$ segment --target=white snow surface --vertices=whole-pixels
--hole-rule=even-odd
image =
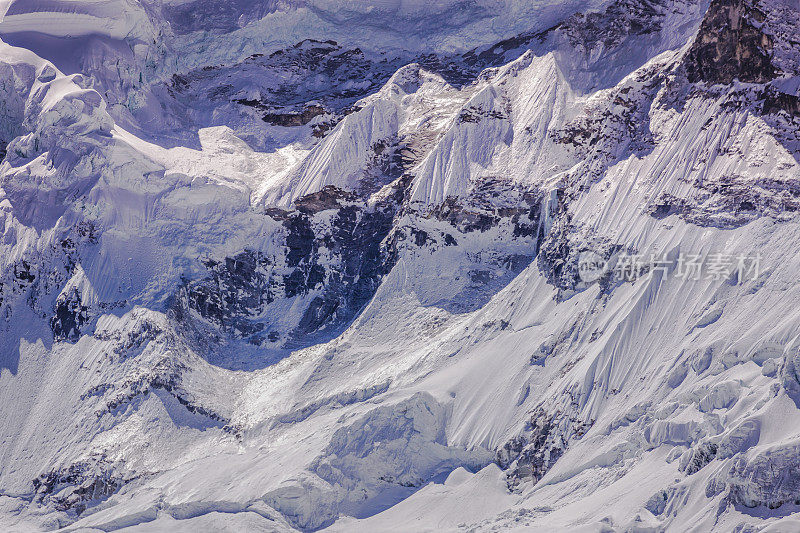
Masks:
[[[0,277],[6,282],[0,336],[0,530],[127,531],[797,531],[800,526],[800,314],[800,225],[794,211],[769,207],[790,204],[800,178],[796,117],[770,117],[738,103],[751,86],[690,86],[679,68],[699,23],[700,8],[690,3],[671,38],[642,46],[648,57],[611,83],[562,46],[526,52],[460,88],[415,63],[404,67],[319,139],[300,126],[274,151],[256,151],[226,125],[200,129],[198,147],[164,147],[117,123],[89,75],[65,73],[33,52],[0,42],[0,141],[9,146],[0,167]],[[408,197],[395,225],[455,236],[459,247],[400,247],[397,261],[343,333],[259,365],[235,367],[215,358],[173,318],[171,305],[184,283],[205,276],[204,260],[223,261],[246,249],[278,254],[286,228],[266,210],[293,207],[299,199],[330,186],[354,191],[371,172],[376,144],[410,147]],[[311,0],[265,5],[266,14],[229,31],[193,31],[171,37],[169,56],[183,64],[153,67],[155,72],[226,63],[313,37],[389,50],[459,52],[531,29],[543,30],[592,2]],[[759,255],[759,277],[680,279],[673,271],[653,271],[608,289],[597,282],[557,289],[541,254],[478,306],[462,307],[474,265],[492,265],[493,256],[531,254],[536,240],[512,235],[506,221],[484,231],[459,231],[434,214],[447,201],[466,200],[491,179],[543,192],[541,231],[555,235],[569,219],[564,237],[572,248],[624,249],[676,260],[682,254]],[[39,0],[14,3],[0,25],[0,33],[39,32],[56,37],[99,34],[149,43],[166,27],[152,13],[191,2]],[[547,442],[563,443],[560,457],[538,478],[514,479],[514,467],[523,464],[504,445],[525,440],[545,421],[553,427]],[[54,340],[49,321],[54,308],[74,292],[97,321],[73,340]],[[766,207],[750,220],[726,203],[731,184],[752,192]],[[278,302],[282,323],[295,325],[312,296]],[[685,200],[686,212],[652,216],[650,208],[666,196]],[[64,268],[65,236],[86,246],[79,264]],[[21,272],[24,264],[38,266],[36,293]],[[391,193],[383,183],[365,201],[372,206]],[[239,360],[262,353],[234,345]],[[47,473],[61,475],[47,492]]]
[[[385,0],[367,2],[350,0],[261,0],[250,4],[242,2],[243,13],[235,19],[223,9],[215,9],[211,0],[5,0],[5,15],[0,21],[0,35],[30,32],[56,37],[98,35],[146,44],[161,36],[159,31],[171,33],[173,27],[179,35],[175,43],[180,52],[175,58],[185,68],[233,62],[256,52],[264,53],[287,47],[308,38],[323,40],[332,39],[342,44],[376,52],[420,51],[463,52],[478,46],[491,44],[533,28],[544,30],[572,13],[600,6],[603,0],[589,2],[573,0],[435,0],[431,1]],[[217,16],[227,31],[209,33],[206,29],[216,21]],[[208,9],[208,17],[191,18],[193,9],[204,13]]]

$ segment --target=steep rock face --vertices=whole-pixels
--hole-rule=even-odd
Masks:
[[[6,326],[18,315],[22,316],[31,311],[37,319],[49,324],[54,339],[61,341],[66,340],[74,342],[80,338],[100,313],[117,307],[120,302],[102,301],[83,297],[85,275],[80,266],[80,262],[97,244],[96,228],[90,223],[82,223],[64,230],[62,239],[44,243],[40,250],[28,248],[21,259],[8,266],[0,283],[0,312],[6,319]]]
[[[736,80],[746,83],[763,84],[773,82],[767,89],[766,112],[783,108],[792,115],[797,88],[792,80],[800,71],[798,60],[800,46],[793,34],[800,17],[796,3],[792,1],[780,1],[772,2],[744,1],[713,1],[685,60],[688,77],[691,82],[703,81],[712,84],[729,84]]]
[[[655,1],[651,0],[618,0],[607,4],[603,11],[575,14],[552,32],[552,38],[557,45],[557,54],[564,70],[570,78],[576,91],[587,92],[614,86],[632,71],[640,67],[653,57],[650,51],[675,48],[683,44],[688,29],[695,27],[706,7],[705,1],[684,0]]]
[[[690,82],[705,81],[711,84],[729,84],[735,79],[747,83],[766,83],[775,77],[775,68],[772,64],[771,59],[774,53],[774,41],[772,37],[761,30],[767,16],[754,3],[743,0],[714,0],[711,4],[698,34],[687,57],[687,70]]]
[[[383,277],[394,265],[390,254],[381,245],[390,231],[398,206],[398,192],[402,196],[402,187],[398,184],[398,190],[373,206],[368,207],[353,194],[331,187],[297,200],[297,211],[271,210],[271,214],[283,223],[281,248],[279,252],[267,253],[245,251],[222,262],[209,261],[205,264],[212,274],[209,279],[190,283],[186,290],[186,305],[227,334],[248,340],[251,344],[277,343],[294,345],[308,343],[309,339],[339,331],[373,295]],[[281,316],[277,309],[291,307],[295,307],[297,316]],[[279,317],[281,322],[272,322]]]
[[[62,292],[56,300],[55,311],[50,323],[54,338],[56,341],[65,340],[77,341],[80,337],[82,332],[82,328],[90,319],[88,306],[83,305],[81,295],[77,290],[73,289],[72,291],[66,292]]]
[[[251,344],[276,347],[296,347],[341,332],[373,296],[384,278],[401,259],[412,260],[422,254],[467,254],[475,252],[474,246],[465,242],[482,234],[498,240],[497,245],[487,241],[482,250],[488,257],[472,261],[465,280],[465,295],[455,291],[443,300],[452,303],[454,310],[465,303],[471,308],[478,304],[466,302],[468,294],[480,301],[489,296],[520,271],[535,257],[542,237],[541,194],[502,180],[482,182],[461,200],[453,197],[431,211],[418,212],[408,200],[411,179],[407,176],[386,187],[369,205],[356,194],[329,186],[297,200],[295,210],[268,209],[269,215],[282,222],[278,251],[247,250],[221,261],[209,260],[205,264],[211,274],[208,278],[190,282],[184,290],[180,305],[217,327],[224,336],[246,340]],[[503,241],[512,239],[517,241],[512,246]],[[292,308],[291,314],[276,310]],[[180,313],[187,320],[192,314]]]

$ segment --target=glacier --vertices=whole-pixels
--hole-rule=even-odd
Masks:
[[[800,3],[796,0],[408,1],[8,0],[0,9],[0,531],[411,531],[800,532],[800,254]]]

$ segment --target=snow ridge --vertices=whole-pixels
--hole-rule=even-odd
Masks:
[[[11,3],[0,30],[0,63],[0,463],[0,525],[11,531],[190,531],[385,531],[414,530],[793,531],[799,519],[800,340],[797,310],[800,80],[796,0],[615,0],[594,4],[486,0],[388,1],[366,5],[336,0],[248,3],[55,0]],[[687,274],[686,257],[704,260],[698,275]],[[68,63],[53,43],[69,43],[76,52]],[[646,263],[625,270],[632,256]]]

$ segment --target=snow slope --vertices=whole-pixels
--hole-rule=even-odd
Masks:
[[[120,87],[114,46],[87,71],[71,72],[23,47],[0,43],[0,316],[0,529],[12,531],[794,531],[800,522],[798,254],[800,195],[800,48],[796,38],[800,9],[795,0],[619,1],[596,6],[480,1],[349,3],[327,0],[216,11],[213,3],[126,3],[121,13],[106,2],[15,3],[0,25],[0,36],[42,29],[60,40],[67,28],[43,24],[56,12],[78,27],[91,15],[104,39],[147,44],[119,64],[146,75]],[[586,277],[586,256],[602,264],[598,276]],[[701,273],[685,272],[691,256],[705,259]],[[614,275],[634,253],[646,263]],[[157,48],[163,63],[145,60]],[[413,29],[400,35],[398,20]]]

